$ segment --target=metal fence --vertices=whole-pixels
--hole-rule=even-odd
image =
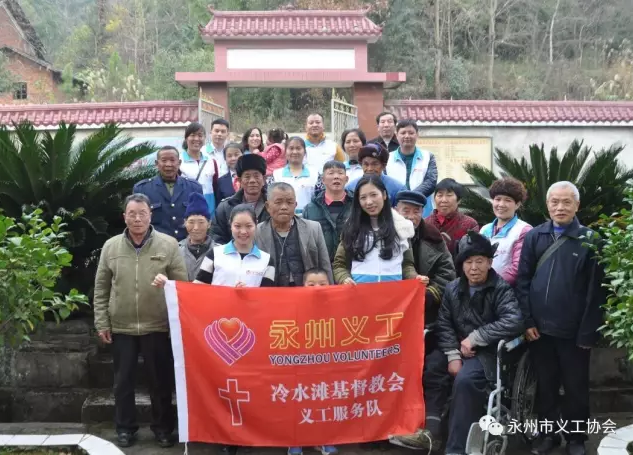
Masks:
[[[340,98],[333,92],[331,103],[331,116],[333,139],[338,142],[344,130],[358,127],[358,110],[356,106],[347,102],[344,98]]]

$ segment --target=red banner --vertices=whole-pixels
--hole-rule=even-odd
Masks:
[[[180,440],[247,446],[311,446],[386,440],[391,435],[412,433],[424,424],[422,377],[424,353],[424,286],[416,280],[363,285],[293,288],[236,288],[169,282],[166,289],[175,365]]]

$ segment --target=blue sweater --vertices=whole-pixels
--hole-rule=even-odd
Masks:
[[[406,190],[406,187],[397,180],[382,173],[381,179],[385,186],[391,203],[395,207],[395,202],[397,193],[402,190]],[[360,179],[360,177],[348,183],[346,187],[347,190],[354,192],[357,185]]]

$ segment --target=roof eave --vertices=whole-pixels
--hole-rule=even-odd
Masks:
[[[308,41],[322,41],[326,42],[339,41],[365,41],[369,44],[374,44],[380,39],[380,35],[330,35],[326,36],[318,35],[269,35],[247,36],[229,36],[223,35],[219,37],[207,32],[201,34],[203,42],[207,44],[215,44],[216,41],[259,41],[263,39],[274,41],[289,40]]]

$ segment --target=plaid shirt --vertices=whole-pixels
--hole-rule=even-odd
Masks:
[[[442,235],[450,253],[455,259],[457,246],[459,241],[469,230],[473,230],[479,233],[479,227],[476,221],[470,217],[457,211],[445,217],[439,215],[436,208],[431,215],[424,221],[434,226],[439,230]]]

